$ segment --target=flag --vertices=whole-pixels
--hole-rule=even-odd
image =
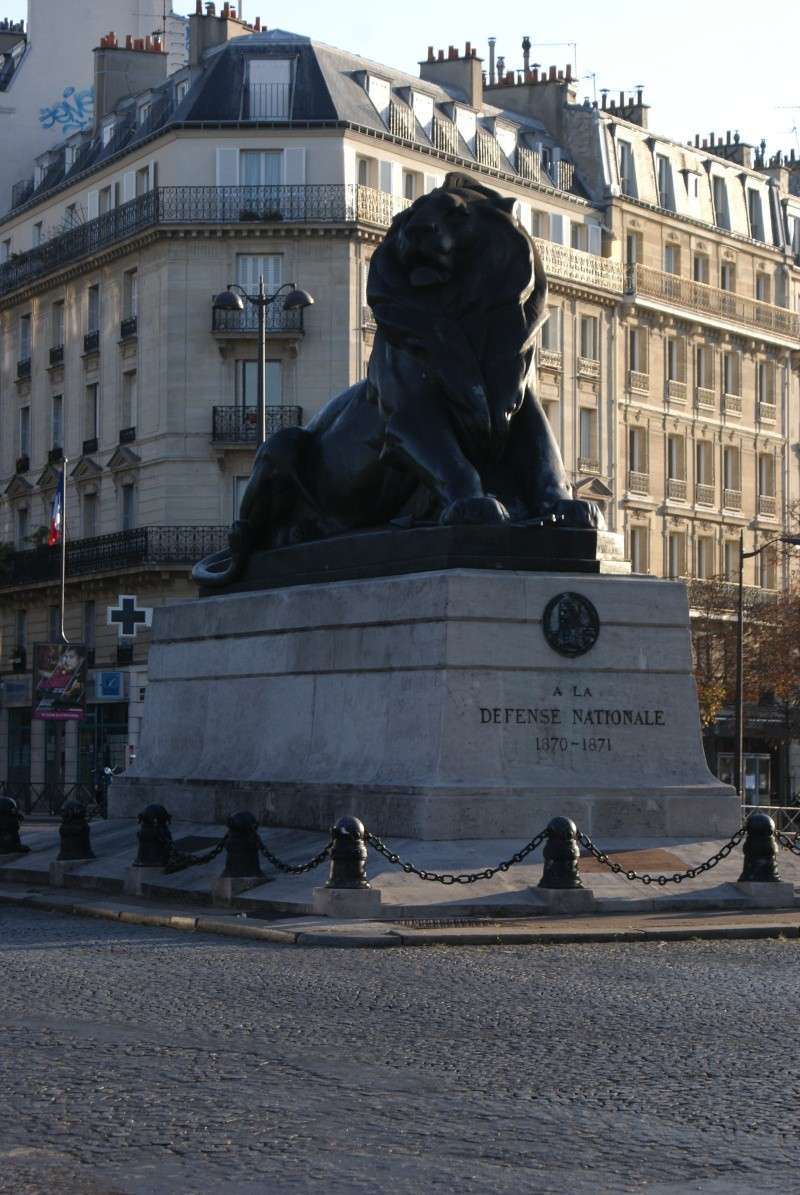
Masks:
[[[47,546],[55,546],[61,541],[63,524],[64,490],[64,470],[62,469],[52,501]]]

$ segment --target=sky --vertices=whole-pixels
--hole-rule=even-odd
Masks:
[[[451,43],[462,49],[468,39],[488,61],[487,37],[497,37],[497,54],[505,57],[507,69],[522,67],[521,37],[532,38],[532,61],[545,65],[577,62],[579,99],[600,97],[600,89],[607,86],[613,95],[643,83],[645,102],[651,104],[650,129],[679,141],[738,130],[743,140],[755,144],[765,137],[770,154],[779,149],[800,151],[800,73],[796,66],[800,38],[800,5],[794,0],[764,0],[756,17],[751,1],[670,0],[670,4],[625,0],[571,0],[568,4],[540,6],[507,2],[492,16],[485,0],[460,0],[451,14],[449,5],[422,0],[403,0],[399,5],[367,4],[362,0],[307,0],[284,17],[285,5],[275,7],[264,0],[244,0],[243,16],[250,22],[259,14],[267,27],[281,26],[414,74],[429,45],[446,50]],[[26,15],[26,0],[4,0],[1,13],[16,20]],[[194,12],[194,0],[174,0],[175,12]]]

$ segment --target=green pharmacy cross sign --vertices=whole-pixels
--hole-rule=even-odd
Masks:
[[[119,638],[126,638],[135,637],[141,628],[149,628],[152,624],[152,608],[138,607],[136,595],[119,595],[117,607],[107,607],[107,624],[111,626],[117,625]]]

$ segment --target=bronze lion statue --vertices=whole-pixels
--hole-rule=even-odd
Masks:
[[[546,314],[547,281],[533,241],[513,214],[513,201],[463,175],[451,173],[441,187],[420,198],[396,217],[370,263],[367,295],[377,326],[367,377],[333,399],[304,427],[280,430],[261,445],[230,536],[230,549],[196,564],[192,577],[203,586],[224,585],[240,577],[252,552],[394,523],[522,523],[546,517],[572,527],[602,527],[602,516],[595,504],[573,499],[558,447],[535,392],[534,337]]]

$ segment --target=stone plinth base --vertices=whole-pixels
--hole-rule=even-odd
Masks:
[[[790,908],[794,907],[794,884],[787,882],[756,882],[738,881],[735,886],[738,892],[742,893],[755,905],[759,907]]]
[[[530,890],[530,895],[547,908],[550,912],[567,914],[587,912],[593,911],[595,906],[594,892],[590,889],[546,889],[537,887]]]
[[[733,791],[710,775],[702,749],[691,661],[687,597],[683,583],[628,577],[455,570],[231,594],[160,608],[155,617],[145,718],[135,769],[110,786],[111,817],[135,817],[148,802],[163,802],[178,820],[224,822],[230,814],[247,808],[265,824],[327,831],[343,814],[357,815],[376,835],[430,839],[529,839],[556,815],[567,815],[592,837],[725,837],[739,827],[739,803]],[[581,655],[562,655],[548,642],[542,622],[549,602],[565,593],[575,594],[597,612],[597,638]],[[571,632],[566,618],[549,620],[547,630]],[[578,647],[589,643],[581,624]]]
[[[49,885],[55,887],[64,887],[66,876],[75,870],[85,864],[93,861],[93,859],[82,859],[84,860],[52,861],[49,865]]]
[[[154,880],[162,878],[165,873],[163,868],[157,867],[137,867],[132,865],[126,869],[124,881],[124,892],[129,895],[140,896],[144,894],[144,886]]]
[[[380,891],[373,888],[351,889],[333,889],[325,887],[320,887],[313,890],[313,910],[315,914],[343,918],[362,918],[369,919],[379,915],[382,903]]]
[[[225,906],[230,905],[236,896],[253,888],[262,886],[270,881],[271,877],[262,875],[258,877],[233,877],[221,876],[214,881],[212,888],[212,901],[213,905]]]

